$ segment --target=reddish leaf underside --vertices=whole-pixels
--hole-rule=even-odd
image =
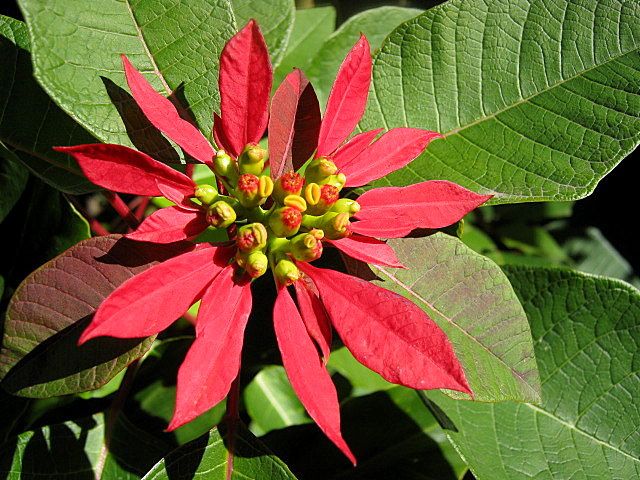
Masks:
[[[252,307],[250,284],[244,280],[238,282],[234,281],[234,267],[228,266],[220,272],[208,288],[202,299],[196,326],[196,339],[187,354],[178,372],[178,377],[175,412],[168,428],[169,432],[192,420],[224,399],[239,371],[244,332]]]
[[[193,248],[192,244],[152,245],[125,240],[119,234],[83,240],[34,272],[18,287],[7,309],[3,345],[0,354],[0,377],[7,375],[2,386],[12,392],[38,397],[67,394],[97,388],[104,384],[129,363],[143,354],[151,346],[151,341],[103,339],[78,348],[76,343],[82,329],[101,302],[121,283],[161,261]]]
[[[180,146],[183,150],[196,159],[205,163],[210,163],[215,153],[213,149],[202,133],[189,122],[181,118],[176,108],[171,101],[157,92],[144,77],[131,63],[126,56],[122,55],[122,60],[125,71],[126,79],[134,99],[149,121],[157,128]]]
[[[490,199],[493,195],[479,195],[452,182],[435,180],[423,182],[405,187],[386,187],[369,190],[358,198],[361,209],[356,215],[358,221],[351,224],[351,230],[364,235],[385,238],[399,238],[418,228],[442,228],[457,222],[468,213]]]
[[[203,232],[208,226],[204,212],[196,212],[173,206],[159,209],[144,220],[134,232],[124,235],[128,238],[132,240],[157,243],[171,243],[192,238]]]
[[[229,255],[228,249],[208,246],[178,256],[159,264],[128,280],[119,287],[100,305],[91,323],[80,338],[81,344],[100,335],[120,338],[140,338],[156,334],[165,329],[178,318],[199,298],[206,287],[225,265]]]
[[[343,438],[340,429],[340,416],[338,399],[335,387],[306,329],[302,319],[286,287],[279,290],[274,307],[274,327],[285,370],[293,388],[309,414],[327,436],[348,458],[355,466],[356,460]]]
[[[328,156],[341,145],[353,130],[363,114],[365,109],[371,77],[371,71],[372,63],[369,43],[363,34],[346,57],[341,65],[329,96],[318,139],[317,157]]]
[[[161,196],[162,192],[158,188],[157,181],[161,181],[187,195],[193,195],[195,185],[189,177],[157,161],[143,153],[124,146],[112,144],[87,144],[68,147],[54,147],[54,150],[72,155],[79,165],[86,177],[95,184],[107,189],[123,193],[150,196]]]
[[[284,80],[273,96],[269,121],[269,151],[270,173],[273,179],[280,177],[283,173],[300,168],[313,152],[317,141],[320,125],[320,113],[318,101],[312,86],[300,70],[294,69]]]
[[[322,354],[325,365],[329,358],[332,338],[331,324],[317,293],[309,290],[315,286],[307,279],[301,279],[294,283],[298,308],[309,335],[315,342]]]
[[[342,162],[340,168],[347,178],[346,186],[351,187],[361,186],[395,171],[405,166],[418,156],[426,147],[431,140],[442,137],[439,133],[430,131],[411,128],[394,128],[387,132],[356,156],[347,162]]]
[[[369,146],[375,138],[383,129],[382,128],[360,133],[351,138],[347,143],[337,149],[335,153],[333,154],[332,159],[338,168],[340,169],[349,163]]]
[[[246,144],[258,142],[267,127],[269,100],[272,82],[272,69],[265,41],[255,20],[250,20],[245,27],[229,40],[222,52],[220,61],[219,87],[221,98],[221,114],[220,129],[224,132],[223,139],[229,153],[237,158]]]
[[[312,278],[318,289],[322,300],[334,326],[345,345],[357,360],[390,382],[421,390],[443,388],[471,393],[463,371],[445,334],[422,310],[407,299],[390,291],[355,277],[328,269],[321,269],[302,263],[298,267]]]
[[[355,234],[338,240],[325,240],[340,250],[350,256],[354,258],[371,264],[396,268],[405,268],[398,259],[393,249],[384,242],[370,237]]]

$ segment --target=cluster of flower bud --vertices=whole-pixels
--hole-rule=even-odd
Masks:
[[[246,146],[236,161],[223,151],[219,151],[214,159],[213,168],[220,185],[226,190],[227,195],[222,195],[213,186],[201,185],[196,188],[195,197],[206,210],[206,218],[211,227],[226,228],[236,223],[234,234],[237,251],[233,260],[253,278],[258,278],[271,268],[278,284],[287,285],[298,279],[300,274],[295,262],[310,262],[322,256],[322,239],[336,240],[349,235],[350,218],[361,209],[355,200],[339,197],[347,179],[330,159],[323,158],[313,159],[307,165],[303,175],[291,170],[273,181],[265,170],[269,152],[257,145],[251,144]]]

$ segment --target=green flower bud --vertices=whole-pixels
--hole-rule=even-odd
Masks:
[[[340,213],[347,213],[352,216],[359,212],[361,207],[357,201],[351,199],[345,198],[341,198],[336,201],[330,209],[330,211]]]
[[[300,234],[291,239],[290,246],[290,254],[297,260],[307,262],[315,260],[321,256],[323,249],[321,240],[324,236],[323,230],[313,229],[307,233]]]
[[[253,278],[257,278],[263,275],[268,270],[268,257],[261,251],[257,250],[247,254],[240,252],[237,253],[236,258],[237,263]],[[242,257],[242,263],[238,258]]]
[[[243,252],[248,253],[257,250],[262,250],[266,246],[268,235],[266,228],[260,223],[253,223],[242,226],[238,229],[236,237],[236,243],[239,250]]]
[[[276,265],[273,271],[274,276],[277,282],[281,286],[286,286],[290,285],[295,281],[296,281],[300,278],[300,274],[299,270],[295,264],[291,261],[286,259],[281,259]]]
[[[301,226],[302,220],[302,214],[297,208],[286,206],[285,207],[277,208],[270,214],[268,223],[271,229],[277,237],[288,237],[296,234]]]
[[[324,233],[325,237],[332,240],[343,238],[350,235],[349,224],[350,226],[349,214],[345,213],[329,212],[322,216],[318,226]]]
[[[198,185],[195,190],[195,197],[204,205],[210,205],[217,199],[218,195],[216,188],[210,185],[205,184],[201,185]]]
[[[216,154],[213,163],[213,168],[215,173],[221,177],[228,179],[231,183],[235,183],[238,176],[238,172],[234,160],[223,150],[219,150]]]
[[[339,197],[339,189],[334,186],[329,184],[325,184],[320,187],[320,197],[318,201],[315,205],[309,207],[308,212],[314,215],[320,215],[326,212],[338,201]]]
[[[293,171],[289,171],[278,178],[274,183],[273,198],[279,203],[283,203],[285,198],[289,195],[299,195],[301,194],[305,179],[300,175]]]
[[[307,165],[305,172],[305,178],[307,183],[316,183],[320,185],[326,183],[326,180],[336,174],[338,170],[334,162],[326,158],[321,157],[313,160]]]
[[[238,166],[241,174],[248,173],[256,175],[259,175],[263,172],[265,163],[268,158],[268,151],[255,144],[247,144],[238,159]]]
[[[269,176],[261,176],[259,177],[253,174],[245,173],[238,178],[236,196],[241,205],[247,208],[252,208],[263,204],[273,191],[273,182]]]
[[[225,228],[236,222],[236,211],[227,202],[220,200],[208,207],[206,214],[206,221],[212,226],[216,228]]]

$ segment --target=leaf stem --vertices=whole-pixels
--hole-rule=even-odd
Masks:
[[[103,236],[111,234],[100,222],[91,216],[75,197],[65,194],[65,197],[69,203],[71,203],[74,207],[82,216],[88,223],[91,230],[94,234],[98,236]]]
[[[132,229],[136,229],[139,225],[139,221],[127,205],[117,193],[108,190],[104,190],[104,195],[108,202],[109,202],[116,212],[128,226],[128,227]]]
[[[231,480],[234,469],[234,458],[235,438],[236,428],[240,418],[239,413],[240,379],[240,372],[232,383],[227,399],[226,412],[227,436],[228,440],[227,449],[228,454],[227,463],[226,478]]]

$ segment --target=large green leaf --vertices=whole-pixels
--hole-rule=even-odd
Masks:
[[[271,0],[267,2],[263,0],[231,0],[233,10],[238,28],[242,27],[251,19],[255,19],[259,24],[266,41],[272,62],[275,67],[279,64],[285,53],[294,24],[295,12],[295,2],[292,0]]]
[[[459,457],[431,414],[424,406],[417,393],[404,387],[395,386],[391,389],[364,396],[350,397],[341,402],[341,428],[345,439],[357,458],[358,465],[355,469],[335,446],[329,441],[315,424],[301,425],[273,431],[261,439],[281,457],[299,477],[308,480],[345,479],[359,479],[363,480],[396,478],[404,480],[453,480],[459,477],[466,467]]]
[[[452,419],[460,432],[449,435],[479,480],[577,478],[626,480],[640,477],[640,410],[637,400],[640,395],[640,366],[637,355],[640,342],[638,323],[640,316],[640,292],[622,281],[590,276],[571,271],[538,268],[508,267],[507,272],[529,316],[542,380],[542,404],[538,406],[508,402],[492,405],[451,400],[441,395],[433,397]]]
[[[144,133],[150,129],[149,124],[128,117],[136,110],[128,93],[120,60],[120,53],[125,53],[160,93],[167,95],[179,89],[176,96],[190,111],[202,132],[210,138],[214,111],[219,105],[218,78],[219,56],[223,46],[258,3],[250,0],[195,0],[188,2],[177,2],[170,0],[98,0],[87,3],[83,0],[20,0],[20,5],[27,21],[33,45],[33,58],[36,76],[45,89],[57,103],[102,141],[130,145],[129,137],[144,142]],[[255,15],[277,54],[286,47],[290,26],[262,3]],[[291,1],[280,0],[278,6],[287,6],[293,15]],[[118,111],[124,111],[125,123]]]
[[[290,384],[283,367],[279,366],[267,366],[260,371],[245,388],[243,395],[245,407],[252,420],[250,428],[255,435],[264,435],[270,431],[294,425],[299,425],[312,421],[306,414],[305,408],[298,399]]]
[[[390,6],[386,6],[367,10],[351,17],[325,41],[311,63],[307,73],[317,92],[320,102],[323,108],[340,65],[348,52],[356,42],[362,32],[366,35],[370,43],[372,51],[379,48],[385,38],[400,24],[420,14],[423,10]]]
[[[380,375],[364,366],[356,360],[346,347],[343,347],[332,351],[328,364],[329,369],[336,371],[350,382],[352,389],[351,396],[358,396],[382,390],[387,390],[396,386],[383,379]]]
[[[158,463],[145,475],[144,480],[180,479],[205,478],[214,480],[221,479],[249,479],[290,480],[295,478],[286,465],[265,448],[263,444],[257,439],[242,425],[237,425],[232,440],[227,434],[221,435],[218,429],[211,430],[208,434],[185,445],[174,451]],[[231,441],[234,445],[232,450],[227,447]]]
[[[281,61],[274,73],[274,87],[278,86],[287,74],[294,68],[298,68],[306,72],[314,56],[321,47],[326,38],[334,31],[336,12],[334,7],[326,6],[295,11],[295,20],[287,48]]]
[[[640,139],[640,3],[633,1],[603,0],[451,0],[402,25],[391,34],[374,60],[374,71],[367,112],[360,128],[411,126],[437,130],[447,137],[431,144],[424,154],[406,168],[381,180],[380,185],[404,185],[428,179],[449,179],[479,192],[496,192],[495,204],[539,200],[561,200],[582,198],[592,192],[599,180],[636,147]]]
[[[476,399],[483,401],[519,400],[535,402],[539,400],[539,380],[527,318],[508,280],[496,264],[468,248],[458,239],[442,233],[419,239],[403,239],[388,241],[407,269],[373,268],[384,281],[379,284],[407,297],[426,312],[447,334],[463,367]]]
[[[94,238],[81,242],[35,271],[17,289],[8,306],[0,355],[0,376],[3,388],[11,393],[32,397],[48,397],[90,390],[102,386],[135,359],[143,355],[151,346],[153,339],[120,339],[104,337],[88,342],[82,346],[76,345],[80,335],[89,323],[96,308],[120,283],[156,263],[185,250],[183,245],[173,247],[150,245],[124,240],[118,235]]]
[[[107,441],[107,426],[103,415],[94,415],[93,417],[42,427],[36,430],[22,433],[13,441],[9,440],[0,451],[0,475],[8,473],[10,479],[17,478],[34,478],[50,480],[87,479],[111,479],[128,480],[138,479],[160,458],[167,452],[168,446],[137,428],[120,414]]]
[[[98,189],[84,178],[72,157],[51,150],[52,146],[85,143],[96,141],[71,118],[55,105],[33,78],[31,61],[29,51],[30,46],[26,24],[12,18],[0,16],[0,157],[7,159],[13,156],[26,164],[32,172],[54,187],[70,193],[84,193]],[[14,174],[16,181],[22,172],[18,171]],[[3,189],[3,193],[11,191]]]

